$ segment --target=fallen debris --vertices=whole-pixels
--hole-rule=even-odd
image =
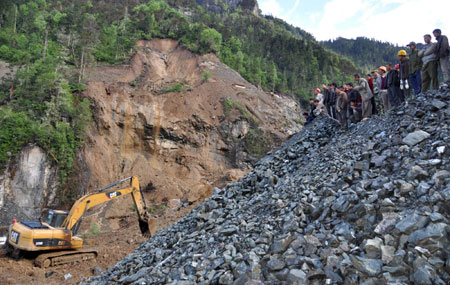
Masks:
[[[215,189],[214,195],[181,220],[144,243],[134,252],[101,275],[90,279],[90,283],[183,284],[258,284],[262,281],[272,284],[362,284],[450,284],[449,222],[450,196],[450,151],[438,147],[449,145],[450,139],[450,94],[447,90],[418,97],[390,111],[388,117],[376,117],[361,123],[348,132],[338,133],[338,125],[326,118],[318,119],[292,138],[282,147],[260,161],[249,175],[221,189]],[[403,140],[409,136],[414,136],[414,140]]]

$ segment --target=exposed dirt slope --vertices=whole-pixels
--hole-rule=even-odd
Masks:
[[[250,170],[252,163],[269,149],[279,145],[291,134],[299,130],[298,122],[301,112],[295,101],[289,98],[265,93],[245,81],[240,75],[223,64],[213,55],[198,56],[179,46],[175,40],[157,40],[138,42],[139,50],[127,66],[99,66],[89,71],[89,82],[85,95],[92,100],[94,108],[94,126],[88,134],[88,143],[79,155],[78,178],[81,185],[89,185],[88,192],[134,174],[139,177],[152,213],[159,216],[159,228],[166,227],[185,215],[203,200],[212,194],[213,187],[220,187],[233,180],[239,179]],[[76,283],[84,276],[92,275],[92,268],[106,269],[134,250],[143,239],[137,227],[131,197],[125,196],[91,211],[84,220],[81,232],[87,236],[87,245],[95,247],[100,253],[97,261],[79,265],[56,268],[53,275],[46,278],[45,273],[50,271],[32,267],[32,255],[18,261],[0,256],[0,279],[4,283],[42,283],[59,284],[64,281],[64,274],[70,273],[74,276],[65,282]]]
[[[89,142],[83,152],[90,174],[90,189],[106,185],[121,178],[133,175],[140,176],[141,186],[145,189],[152,204],[161,205],[172,199],[180,199],[187,204],[200,201],[211,195],[213,187],[222,186],[228,182],[239,178],[248,172],[258,153],[262,154],[271,147],[278,145],[291,133],[298,131],[297,123],[300,112],[292,99],[266,94],[244,80],[240,75],[223,64],[213,55],[198,56],[179,46],[176,41],[156,39],[152,41],[141,41],[137,44],[140,48],[128,66],[102,66],[90,71],[90,80],[86,94],[95,103],[95,126],[89,134]],[[101,214],[107,216],[121,216],[132,205],[130,201],[106,205],[109,210]],[[108,225],[102,226],[105,230],[118,228],[118,224],[108,221]]]

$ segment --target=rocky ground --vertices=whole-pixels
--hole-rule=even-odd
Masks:
[[[387,117],[377,117],[361,123],[347,132],[341,132],[334,123],[325,118],[319,119],[289,140],[285,145],[260,161],[251,173],[221,189],[214,189],[214,195],[181,220],[144,243],[135,251],[106,272],[87,281],[100,284],[111,282],[145,284],[259,284],[263,282],[269,284],[446,284],[450,283],[449,219],[450,209],[450,145],[450,92],[442,90],[438,93],[424,95],[393,109]]]

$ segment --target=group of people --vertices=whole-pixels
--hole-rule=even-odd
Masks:
[[[409,55],[404,49],[398,52],[399,63],[394,66],[390,63],[380,67],[370,73],[364,78],[358,74],[354,74],[355,85],[351,82],[340,86],[335,83],[328,84],[314,90],[315,98],[310,99],[311,112],[303,114],[308,124],[322,114],[326,115],[338,121],[343,129],[347,129],[349,124],[352,125],[367,119],[380,112],[386,113],[389,109],[400,104],[408,98],[413,90],[415,96],[422,92],[439,88],[438,77],[438,66],[440,66],[444,80],[444,85],[450,87],[450,68],[449,59],[450,51],[448,38],[441,34],[441,30],[437,29],[432,32],[437,42],[431,42],[431,34],[424,35],[424,47],[419,51],[415,42],[407,44],[410,50]],[[377,105],[382,105],[379,111]]]

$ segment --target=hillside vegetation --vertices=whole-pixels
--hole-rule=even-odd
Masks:
[[[76,150],[84,144],[84,134],[90,120],[89,101],[81,96],[84,86],[87,68],[100,63],[115,64],[126,63],[135,52],[135,44],[138,39],[174,38],[191,51],[202,54],[212,52],[217,54],[222,61],[240,73],[244,78],[266,90],[293,94],[305,102],[313,87],[330,80],[347,80],[347,75],[357,70],[349,60],[324,49],[311,35],[280,20],[270,17],[263,17],[255,13],[256,2],[252,0],[236,1],[153,0],[149,1],[137,0],[120,1],[116,0],[93,1],[89,0],[56,0],[15,1],[7,0],[2,2],[0,13],[0,59],[20,67],[18,73],[2,82],[0,88],[0,163],[2,167],[27,143],[36,142],[48,151],[61,170],[61,179],[64,183],[74,166]]]
[[[372,70],[387,63],[395,63],[398,61],[397,54],[400,49],[407,49],[404,47],[400,47],[387,42],[383,42],[363,37],[358,37],[355,39],[348,39],[340,37],[335,40],[330,40],[322,42],[324,46],[338,53],[346,56],[358,65],[368,71]]]

